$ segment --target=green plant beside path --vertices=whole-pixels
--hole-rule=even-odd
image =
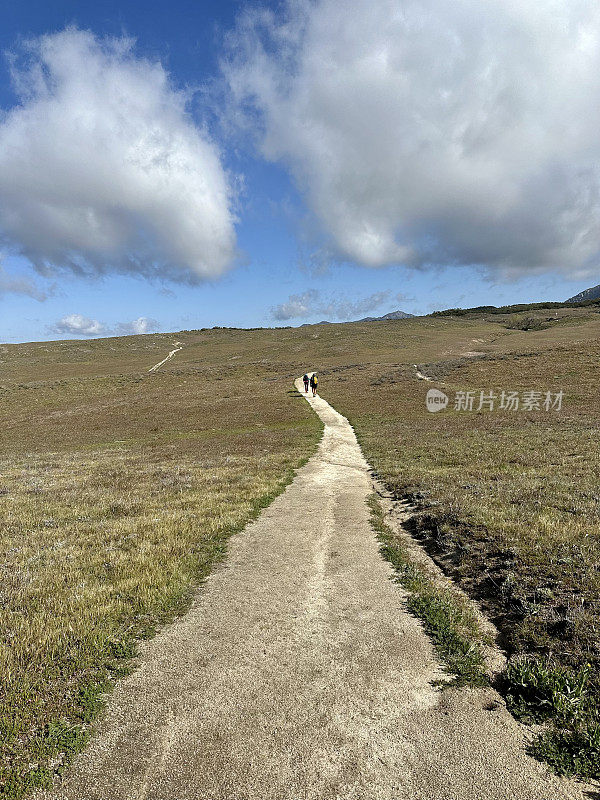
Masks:
[[[489,682],[486,674],[484,654],[482,648],[485,638],[481,632],[475,616],[465,600],[455,590],[438,587],[425,569],[411,560],[400,539],[386,523],[381,506],[374,495],[370,498],[371,522],[380,542],[382,556],[394,566],[396,579],[408,592],[407,609],[421,620],[445,668],[453,677],[450,685],[485,685]]]

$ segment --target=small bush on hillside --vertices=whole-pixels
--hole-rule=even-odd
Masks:
[[[532,316],[522,317],[517,316],[507,320],[505,327],[509,329],[528,331],[536,331],[545,330],[549,328],[551,324],[539,317],[530,317]]]

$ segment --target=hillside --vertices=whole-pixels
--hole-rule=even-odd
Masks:
[[[194,590],[226,551],[227,539],[254,517],[291,480],[292,472],[314,449],[320,433],[318,420],[289,394],[290,376],[259,363],[265,348],[255,358],[239,359],[240,332],[221,331],[124,337],[86,341],[64,341],[1,346],[3,423],[10,427],[10,436],[3,436],[0,448],[0,567],[2,571],[0,638],[0,797],[18,798],[36,786],[45,786],[82,745],[111,680],[127,671],[138,638],[151,636],[155,628],[188,608]],[[176,341],[183,349],[155,372],[148,371],[173,349]],[[265,334],[264,345],[276,343],[276,333]]]
[[[568,753],[585,750],[595,730],[588,701],[600,675],[599,547],[600,511],[596,477],[600,443],[597,365],[600,352],[600,317],[596,307],[498,314],[455,315],[271,330],[211,330],[81,341],[61,341],[2,346],[2,398],[7,436],[2,438],[1,557],[5,575],[0,625],[11,645],[0,650],[2,674],[10,676],[0,701],[0,721],[5,737],[0,783],[13,786],[11,798],[62,769],[54,754],[77,749],[109,679],[125,670],[136,640],[187,607],[194,588],[226,551],[226,541],[284,486],[294,470],[316,447],[321,426],[292,388],[293,379],[311,367],[319,370],[321,394],[351,421],[369,461],[397,498],[407,498],[416,507],[411,529],[448,573],[478,600],[498,626],[508,654],[542,658],[546,679],[536,666],[518,678],[528,687],[513,701],[516,714],[544,708],[551,718],[558,711],[544,703],[542,680],[578,683],[580,717],[569,717],[539,754],[550,759],[557,740],[568,768],[590,775],[600,768],[589,760],[574,765]],[[499,410],[501,392],[539,392],[538,407]],[[435,386],[451,398],[447,411],[432,415],[425,409],[425,392]],[[473,392],[473,411],[453,410],[458,392]],[[547,391],[563,393],[561,410],[542,408]],[[496,394],[496,407],[477,409],[481,391]],[[172,350],[178,341],[182,349],[154,373],[148,371]],[[431,381],[419,380],[414,366]]]
[[[590,300],[600,299],[600,284],[593,287],[587,289],[570,298],[569,298],[567,302],[582,302]]]

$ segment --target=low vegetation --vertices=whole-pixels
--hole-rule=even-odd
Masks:
[[[589,308],[600,308],[600,300],[596,299],[590,299],[577,302],[573,301],[555,302],[542,302],[523,304],[515,304],[497,307],[488,305],[468,308],[454,308],[434,312],[430,315],[434,317],[451,316],[469,316],[485,314],[505,314],[527,312],[542,310]]]
[[[386,523],[382,509],[374,495],[369,500],[371,511],[371,524],[379,539],[383,557],[393,565],[397,580],[408,592],[407,609],[421,620],[426,631],[431,638],[442,663],[452,677],[452,682],[443,684],[456,686],[471,685],[484,685],[488,683],[482,646],[485,640],[474,614],[468,605],[458,593],[448,588],[441,588],[423,566],[416,564],[410,557],[401,540]]]
[[[353,424],[368,459],[391,490],[416,505],[413,532],[443,569],[478,600],[500,631],[502,644],[510,655],[555,674],[557,685],[564,676],[586,676],[579,691],[587,699],[568,717],[552,704],[547,728],[533,749],[561,771],[599,778],[597,712],[593,698],[600,687],[600,497],[596,472],[600,457],[600,403],[597,386],[597,366],[600,353],[600,327],[596,320],[582,319],[544,330],[505,329],[501,322],[465,321],[462,338],[457,337],[456,319],[439,328],[439,356],[419,362],[419,371],[435,380],[419,381],[401,344],[395,364],[367,364],[363,370],[346,373],[341,383],[334,373],[322,377],[323,392]],[[447,410],[430,415],[425,408],[425,392],[434,386],[451,398]],[[499,409],[502,392],[515,391],[522,402],[518,410]],[[471,391],[475,400],[471,410],[454,410],[457,393]],[[549,390],[554,398],[563,391],[561,408],[544,408],[543,400]],[[532,706],[540,695],[533,690],[538,667],[522,671],[522,680],[532,680]],[[522,404],[527,392],[538,391],[539,405]],[[493,411],[487,401],[478,409],[482,391],[485,399],[495,394]],[[516,673],[509,671],[503,686],[508,690]],[[472,326],[489,324],[488,334]]]
[[[562,666],[553,659],[547,659],[522,657],[512,661],[501,677],[501,684],[509,708],[516,717],[526,722],[549,722],[549,726],[534,741],[531,749],[534,755],[549,762],[559,774],[577,774],[582,777],[594,779],[600,777],[600,708],[598,704],[598,693],[590,663],[576,669]]]
[[[511,660],[502,688],[515,715],[538,720],[543,707],[544,729],[532,749],[560,771],[598,777],[598,711],[593,699],[600,688],[600,497],[596,472],[600,457],[600,399],[597,372],[600,350],[600,317],[594,304],[573,307],[490,311],[361,324],[309,326],[300,329],[187,331],[177,335],[184,348],[155,374],[146,372],[173,348],[173,336],[159,335],[81,342],[59,342],[0,347],[4,428],[0,490],[0,567],[3,575],[0,610],[0,735],[3,796],[15,798],[33,783],[46,781],[81,744],[111,676],[127,669],[137,640],[186,607],[192,592],[225,550],[227,537],[260,510],[313,450],[319,437],[318,420],[289,387],[308,367],[319,370],[322,395],[351,420],[370,464],[398,497],[409,497],[417,508],[412,532],[444,570],[478,601],[497,626]],[[440,652],[455,673],[471,680],[459,653],[470,650],[448,634],[454,615],[433,596],[412,605],[431,632],[440,631]],[[424,587],[392,541],[381,543],[415,597]],[[540,407],[499,410],[500,392],[542,392]],[[429,388],[441,389],[450,398],[447,410],[431,415],[424,406]],[[562,409],[543,409],[544,392],[563,392]],[[473,391],[473,410],[454,410],[456,393]],[[481,392],[496,394],[496,406],[478,408]],[[538,328],[519,321],[540,315],[549,323]]]
[[[525,315],[516,315],[513,317],[509,317],[506,322],[506,328],[511,329],[528,331],[533,330],[544,330],[552,326],[552,320],[545,320],[541,317]]]
[[[46,786],[84,743],[112,680],[130,669],[138,639],[153,635],[155,628],[185,610],[195,589],[226,552],[228,538],[258,513],[291,479],[294,469],[311,454],[319,437],[319,425],[304,403],[295,402],[284,377],[275,389],[258,367],[229,369],[207,344],[202,365],[181,359],[170,371],[149,375],[146,370],[163,356],[164,345],[156,357],[152,336],[78,344],[82,350],[90,348],[89,361],[68,359],[56,365],[52,379],[13,381],[4,385],[3,402],[11,417],[11,439],[4,442],[0,491],[0,598],[0,797],[17,798],[36,786]],[[33,345],[20,348],[21,377],[31,368]],[[56,357],[58,346],[48,346],[49,358]],[[82,357],[75,342],[67,345]]]

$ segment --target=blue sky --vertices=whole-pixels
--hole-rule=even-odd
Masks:
[[[563,299],[600,281],[594,250],[572,250],[578,231],[565,230],[562,240],[550,234],[565,217],[529,216],[529,205],[502,206],[507,235],[497,228],[498,211],[477,215],[490,196],[469,207],[466,200],[479,189],[446,180],[440,157],[437,176],[417,169],[407,184],[412,161],[400,162],[383,139],[375,141],[383,124],[397,127],[400,150],[415,132],[402,116],[375,126],[363,159],[323,156],[323,149],[293,133],[306,122],[324,133],[323,142],[340,141],[340,152],[359,153],[350,137],[356,121],[343,115],[362,101],[354,78],[347,87],[336,82],[336,96],[348,97],[344,107],[329,103],[324,113],[313,98],[321,89],[310,70],[311,58],[329,55],[317,33],[329,25],[333,7],[324,0],[318,13],[305,10],[293,42],[296,69],[287,72],[287,55],[265,49],[267,62],[257,60],[254,45],[268,35],[275,43],[282,28],[280,4],[270,4],[275,16],[239,29],[240,14],[258,6],[242,3],[182,0],[163,2],[0,2],[0,48],[18,55],[20,75],[31,75],[23,58],[23,41],[59,33],[69,27],[103,37],[133,37],[129,58],[161,64],[172,91],[191,89],[187,112],[212,149],[207,162],[217,177],[244,188],[230,198],[228,214],[220,206],[209,223],[219,224],[223,243],[216,267],[197,267],[193,280],[173,279],[169,270],[103,267],[99,261],[82,271],[60,263],[66,251],[48,236],[41,246],[35,237],[36,216],[27,217],[30,178],[10,194],[21,173],[10,172],[12,184],[1,193],[7,162],[0,159],[0,226],[14,207],[25,210],[18,226],[4,225],[2,247],[5,282],[0,284],[0,341],[13,342],[76,336],[78,328],[60,321],[74,317],[99,323],[98,332],[121,333],[132,320],[149,320],[140,330],[178,330],[217,325],[248,326],[299,324],[324,318],[350,319],[399,309],[418,314],[447,307]],[[0,123],[19,106],[32,107],[31,96],[14,88],[7,54],[0,69]],[[538,183],[545,193],[534,197],[530,206],[537,210],[554,191],[560,208],[561,190],[544,177],[544,164],[556,161],[552,149],[520,194],[528,197]],[[354,33],[362,30],[367,47],[370,34],[357,6],[356,19],[349,18],[344,59],[350,58]],[[245,127],[231,130],[231,107],[252,104]],[[493,157],[497,163],[514,164],[513,152],[494,144]],[[60,181],[61,152],[72,149],[72,140],[52,144]],[[388,30],[385,45],[402,50],[401,30]],[[274,74],[285,90],[274,100],[269,88]],[[531,230],[550,240],[543,253],[532,240]],[[370,238],[357,241],[349,227],[363,225]],[[517,119],[526,141],[530,131],[527,116]],[[228,53],[230,67],[223,78],[219,61]],[[510,197],[517,178],[497,191]],[[463,96],[468,75],[457,84],[457,96]],[[403,200],[413,185],[419,201]],[[421,88],[414,79],[414,92],[431,93],[426,83]],[[378,14],[376,2],[367,12],[370,20]],[[27,142],[22,148],[27,159],[34,146]],[[467,39],[461,19],[452,21]],[[426,48],[415,56],[428,64]],[[189,263],[206,243],[200,239]],[[475,234],[463,232],[472,218]],[[432,28],[429,40],[435,48],[437,32]],[[436,81],[421,67],[418,76]],[[231,87],[237,87],[237,100],[231,100]],[[152,228],[157,217],[141,221]],[[357,62],[347,61],[341,75]],[[163,204],[162,218],[172,210]],[[384,158],[394,159],[388,171]],[[581,155],[573,151],[570,164]],[[588,209],[590,220],[598,209]],[[445,119],[436,126],[443,132]]]

